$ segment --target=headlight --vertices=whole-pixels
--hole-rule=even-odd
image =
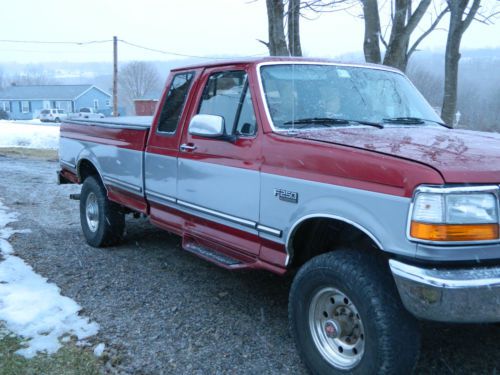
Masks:
[[[419,188],[415,195],[410,220],[409,234],[411,238],[416,240],[449,242],[486,241],[499,240],[499,211],[498,186],[477,188],[435,188],[427,187]]]

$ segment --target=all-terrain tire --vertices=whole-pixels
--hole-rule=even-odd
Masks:
[[[117,244],[122,240],[125,226],[125,222],[124,213],[120,210],[120,206],[108,200],[105,188],[97,178],[91,176],[86,178],[82,186],[80,197],[80,217],[83,233],[88,244],[94,247],[100,247],[109,246]]]
[[[331,374],[411,374],[417,362],[420,348],[420,334],[418,321],[408,313],[402,304],[386,260],[377,254],[347,249],[343,249],[317,256],[302,266],[293,281],[289,298],[289,318],[291,331],[302,359],[311,372],[316,375]]]

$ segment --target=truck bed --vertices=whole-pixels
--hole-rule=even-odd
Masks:
[[[76,183],[83,177],[79,175],[79,165],[82,160],[87,160],[95,166],[108,191],[108,196],[116,202],[126,205],[140,212],[145,212],[146,208],[144,193],[144,159],[143,154],[151,125],[152,117],[131,116],[127,117],[96,119],[69,119],[62,122],[60,133],[60,160],[66,171],[64,177],[71,181],[77,179]]]
[[[83,124],[90,125],[107,127],[132,128],[136,127],[143,128],[150,128],[152,123],[153,117],[151,116],[126,116],[122,117],[109,117],[101,119],[91,119],[69,118],[63,122],[70,123]]]

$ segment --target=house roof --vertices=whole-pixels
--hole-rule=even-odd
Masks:
[[[0,100],[74,100],[95,86],[88,84],[84,85],[44,85],[22,86],[10,86],[1,91],[0,92]],[[100,91],[110,96],[109,94],[95,87]]]

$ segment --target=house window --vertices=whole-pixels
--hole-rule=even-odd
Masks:
[[[43,109],[49,109],[51,108],[50,103],[50,101],[49,100],[45,100],[44,102],[43,100]]]
[[[110,99],[107,99],[105,103],[107,107],[110,107],[111,106],[111,102]]]
[[[10,103],[7,101],[3,101],[0,106],[0,110],[1,109],[6,112],[10,112]]]
[[[99,103],[98,99],[94,99],[93,104],[95,110],[97,111],[99,108]]]
[[[21,101],[21,112],[24,113],[29,113],[30,111],[30,105],[29,101]]]

